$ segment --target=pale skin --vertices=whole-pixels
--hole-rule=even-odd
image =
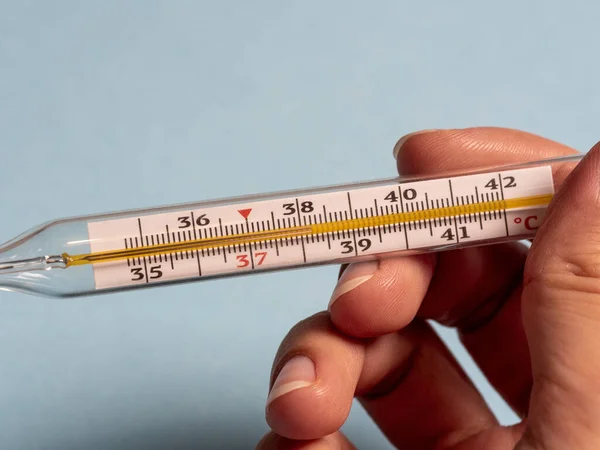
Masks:
[[[594,146],[576,168],[564,176],[531,248],[515,243],[451,251],[431,255],[402,257],[344,267],[327,309],[299,323],[285,337],[274,360],[265,416],[271,430],[256,447],[261,450],[355,449],[353,445],[339,430],[348,416],[352,401],[356,397],[395,448],[417,450],[598,450],[600,444],[600,145]],[[494,127],[420,132],[399,140],[397,166],[400,174],[432,174],[487,165],[518,162],[577,153],[573,148],[525,132]],[[457,328],[464,344],[490,382],[523,421],[515,426],[501,426],[469,379],[427,323],[426,318]]]

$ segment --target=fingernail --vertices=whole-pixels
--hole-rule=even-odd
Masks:
[[[280,371],[269,394],[267,401],[267,405],[277,398],[288,393],[298,389],[310,386],[316,381],[316,373],[315,366],[312,360],[306,356],[300,355],[294,357],[288,361]]]
[[[412,137],[417,135],[435,131],[439,131],[438,130],[432,129],[426,129],[428,130],[415,131],[417,132],[410,133],[404,136],[399,139],[394,147],[393,151],[393,155],[396,160],[397,158],[402,146],[405,144],[408,139]]]
[[[370,279],[376,272],[378,270],[379,264],[378,260],[350,264],[346,269],[338,280],[337,284],[332,294],[328,307],[330,309],[334,302],[342,295],[356,288]]]

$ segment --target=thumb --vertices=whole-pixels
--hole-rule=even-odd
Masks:
[[[552,203],[533,243],[525,268],[522,301],[523,321],[529,343],[533,376],[533,387],[526,429],[517,450],[600,449],[600,144],[596,144],[571,173]]]

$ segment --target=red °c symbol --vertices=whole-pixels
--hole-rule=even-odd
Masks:
[[[538,220],[538,216],[529,216],[525,219],[524,224],[526,229],[529,230],[534,230],[538,229],[537,220]]]

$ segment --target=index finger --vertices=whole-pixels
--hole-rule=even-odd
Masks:
[[[533,161],[567,155],[578,154],[576,150],[564,144],[530,133],[518,130],[496,127],[476,127],[463,129],[433,130],[420,131],[408,134],[399,139],[392,152],[397,162],[397,168],[400,175],[416,175],[437,174],[446,171],[452,171],[522,162]],[[570,169],[556,174],[558,184],[562,184]]]
[[[379,263],[353,264],[355,274],[345,276],[334,291],[330,305],[333,322],[343,331],[355,337],[371,337],[400,329],[412,319],[418,310],[424,317],[440,321],[445,325],[456,325],[459,320],[468,317],[485,300],[508,284],[515,285],[515,277],[520,276],[525,257],[522,246],[508,244],[503,245],[479,247],[430,255],[423,255],[383,260]],[[395,147],[400,175],[438,175],[449,172],[464,171],[485,167],[520,163],[533,160],[576,154],[575,150],[563,145],[526,132],[489,127],[460,130],[440,130],[413,133],[399,140]],[[570,170],[559,170],[554,176],[556,185],[560,186]],[[372,290],[367,303],[360,293]],[[489,317],[471,318],[470,322],[482,322]],[[421,306],[422,297],[426,293],[427,297]],[[407,298],[419,300],[416,304]],[[565,164],[557,167],[570,168]]]

